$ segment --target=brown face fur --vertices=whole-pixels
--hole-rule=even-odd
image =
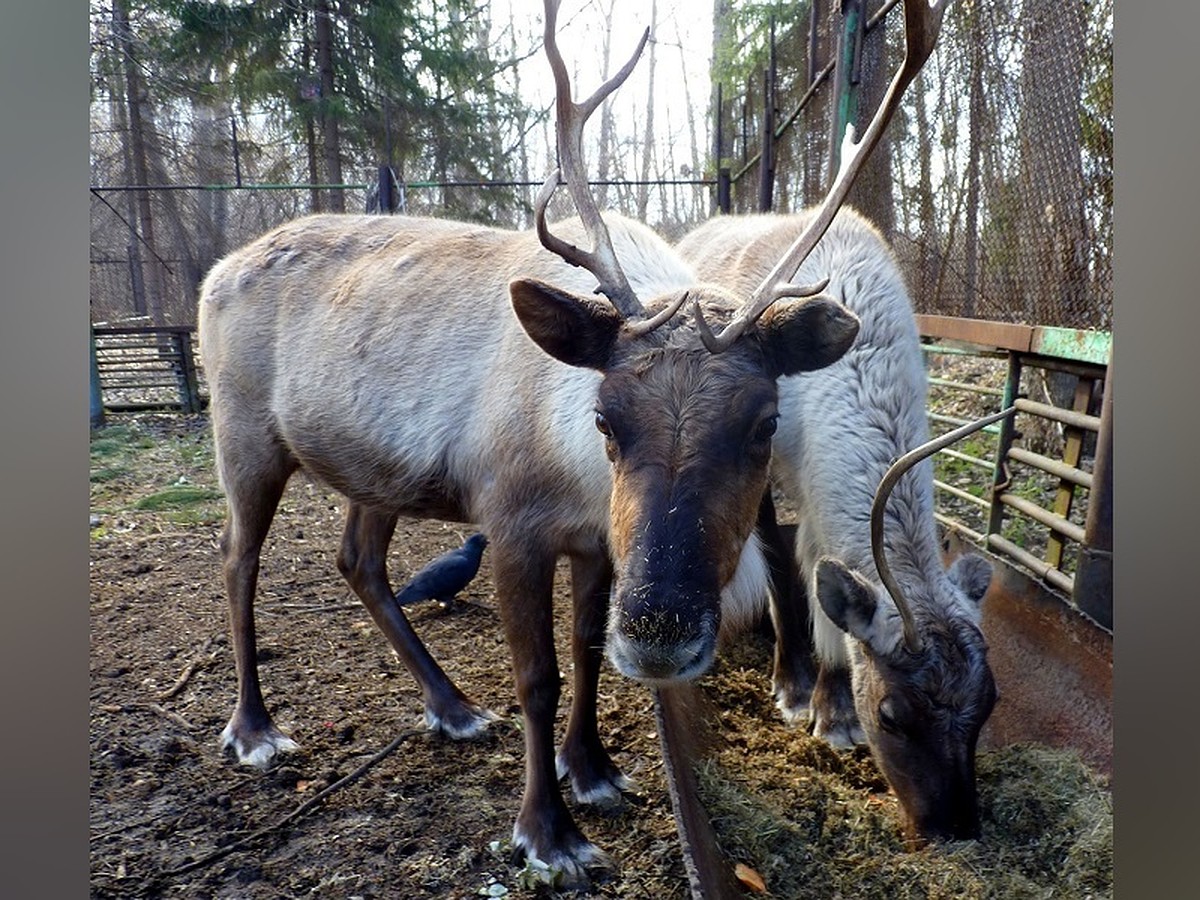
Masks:
[[[682,312],[647,335],[632,337],[622,331],[622,319],[601,300],[575,296],[539,282],[517,281],[510,286],[514,308],[529,336],[548,353],[569,364],[599,369],[605,376],[598,391],[595,423],[605,437],[606,451],[613,466],[610,541],[615,573],[608,642],[609,659],[625,675],[654,683],[698,677],[712,663],[720,620],[721,593],[735,575],[766,484],[775,420],[778,376],[826,366],[842,356],[857,333],[857,319],[827,297],[780,304],[721,355],[703,348],[690,312]],[[738,303],[718,288],[692,290],[710,322],[728,320]],[[664,296],[651,305],[660,309],[672,298]]]
[[[597,418],[613,468],[611,540],[615,571],[609,657],[628,676],[654,680],[689,678],[705,670],[711,662],[720,621],[720,594],[736,571],[764,489],[777,410],[775,381],[744,347],[716,357],[702,348],[650,350],[608,373],[598,395]]]

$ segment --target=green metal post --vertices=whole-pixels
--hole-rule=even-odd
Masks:
[[[94,332],[89,324],[90,376],[90,425],[92,429],[102,427],[105,423],[105,416],[97,356],[96,341]]]
[[[864,29],[863,0],[841,0],[842,28],[838,35],[833,98],[834,119],[831,133],[829,179],[831,184],[839,169],[841,144],[848,125],[856,120],[858,109],[858,94],[857,61]]]

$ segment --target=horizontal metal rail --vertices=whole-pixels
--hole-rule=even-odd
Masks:
[[[1018,411],[1035,415],[1070,426],[1098,433],[1100,422],[1099,417],[1086,414],[1022,398],[1018,398],[1015,402]]]
[[[977,505],[986,510],[990,507],[990,502],[986,499],[974,495],[968,492],[939,480],[935,479],[933,483],[935,487],[948,493],[960,499]]]
[[[976,544],[983,544],[985,539],[985,535],[970,528],[961,522],[941,513],[935,512],[934,516],[935,520],[947,528],[955,530],[966,536],[970,540]]]
[[[942,455],[991,471],[994,469],[994,463],[990,460],[980,458],[958,451],[947,448],[937,451]]]
[[[1046,510],[1034,503],[1011,493],[1006,492],[999,495],[998,499],[1003,504],[1019,511],[1046,526],[1055,532],[1079,543],[1083,543],[1085,531],[1083,527],[1075,524],[1064,518]]]
[[[955,427],[960,427],[974,421],[971,419],[928,412],[927,417],[932,422],[951,425]],[[999,434],[999,427],[995,425],[989,425],[979,430],[981,433],[992,434]]]
[[[982,385],[957,381],[931,376],[927,380],[930,385],[945,388],[970,392],[990,396],[1003,397],[1004,393],[1003,389]]]
[[[1081,487],[1088,489],[1092,487],[1093,479],[1092,474],[1062,462],[1022,448],[1012,447],[1007,453],[1008,458],[1032,467]]]
[[[953,356],[965,356],[996,359],[1006,359],[1008,355],[1005,351],[982,350],[939,344],[923,344],[922,349],[928,353]]]
[[[1010,541],[996,534],[988,534],[986,540],[987,546],[1012,558],[1054,587],[1068,595],[1072,593],[1074,585],[1074,578],[1024,550]]]

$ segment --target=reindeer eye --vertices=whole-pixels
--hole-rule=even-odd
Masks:
[[[880,703],[878,709],[878,716],[880,727],[886,731],[893,734],[901,734],[903,730],[896,716],[896,711],[894,703],[890,697],[885,697]]]
[[[608,439],[612,439],[613,435],[612,430],[605,416],[600,412],[596,410],[595,417],[595,424],[598,431]]]
[[[767,418],[760,422],[755,431],[753,439],[757,442],[766,442],[776,433],[778,425],[778,415],[776,414]]]

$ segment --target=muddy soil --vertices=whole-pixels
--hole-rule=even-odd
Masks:
[[[480,574],[449,610],[432,601],[408,608],[413,626],[463,691],[501,716],[484,738],[458,743],[424,731],[420,696],[412,680],[333,565],[342,522],[338,495],[297,476],[287,489],[263,556],[257,607],[260,670],[269,709],[302,748],[266,774],[238,766],[222,755],[217,739],[233,707],[236,686],[217,546],[224,512],[211,464],[211,440],[206,417],[140,416],[120,418],[93,436],[90,632],[90,868],[92,897],[251,898],[301,897],[398,898],[534,897],[555,894],[510,860],[509,839],[523,783],[523,740],[486,553]],[[770,639],[756,632],[729,644],[703,685],[720,710],[721,765],[739,780],[786,791],[819,775],[839,780],[829,822],[870,820],[903,860],[896,803],[865,751],[838,754],[783,724],[770,701]],[[606,667],[600,685],[598,722],[616,761],[638,784],[621,810],[604,813],[567,801],[584,832],[612,857],[612,869],[585,897],[686,898],[686,878],[663,774],[650,694]],[[452,523],[401,520],[390,554],[391,577],[398,586],[433,557],[461,543],[471,529]],[[567,578],[560,570],[556,591],[558,654],[564,681],[560,729],[570,697]],[[400,735],[406,737],[398,750],[300,816],[279,824],[319,791],[354,771]],[[204,862],[211,853],[265,828],[267,832],[219,860]],[[768,879],[789,861],[741,858]],[[913,896],[986,896],[986,892],[921,891]]]

